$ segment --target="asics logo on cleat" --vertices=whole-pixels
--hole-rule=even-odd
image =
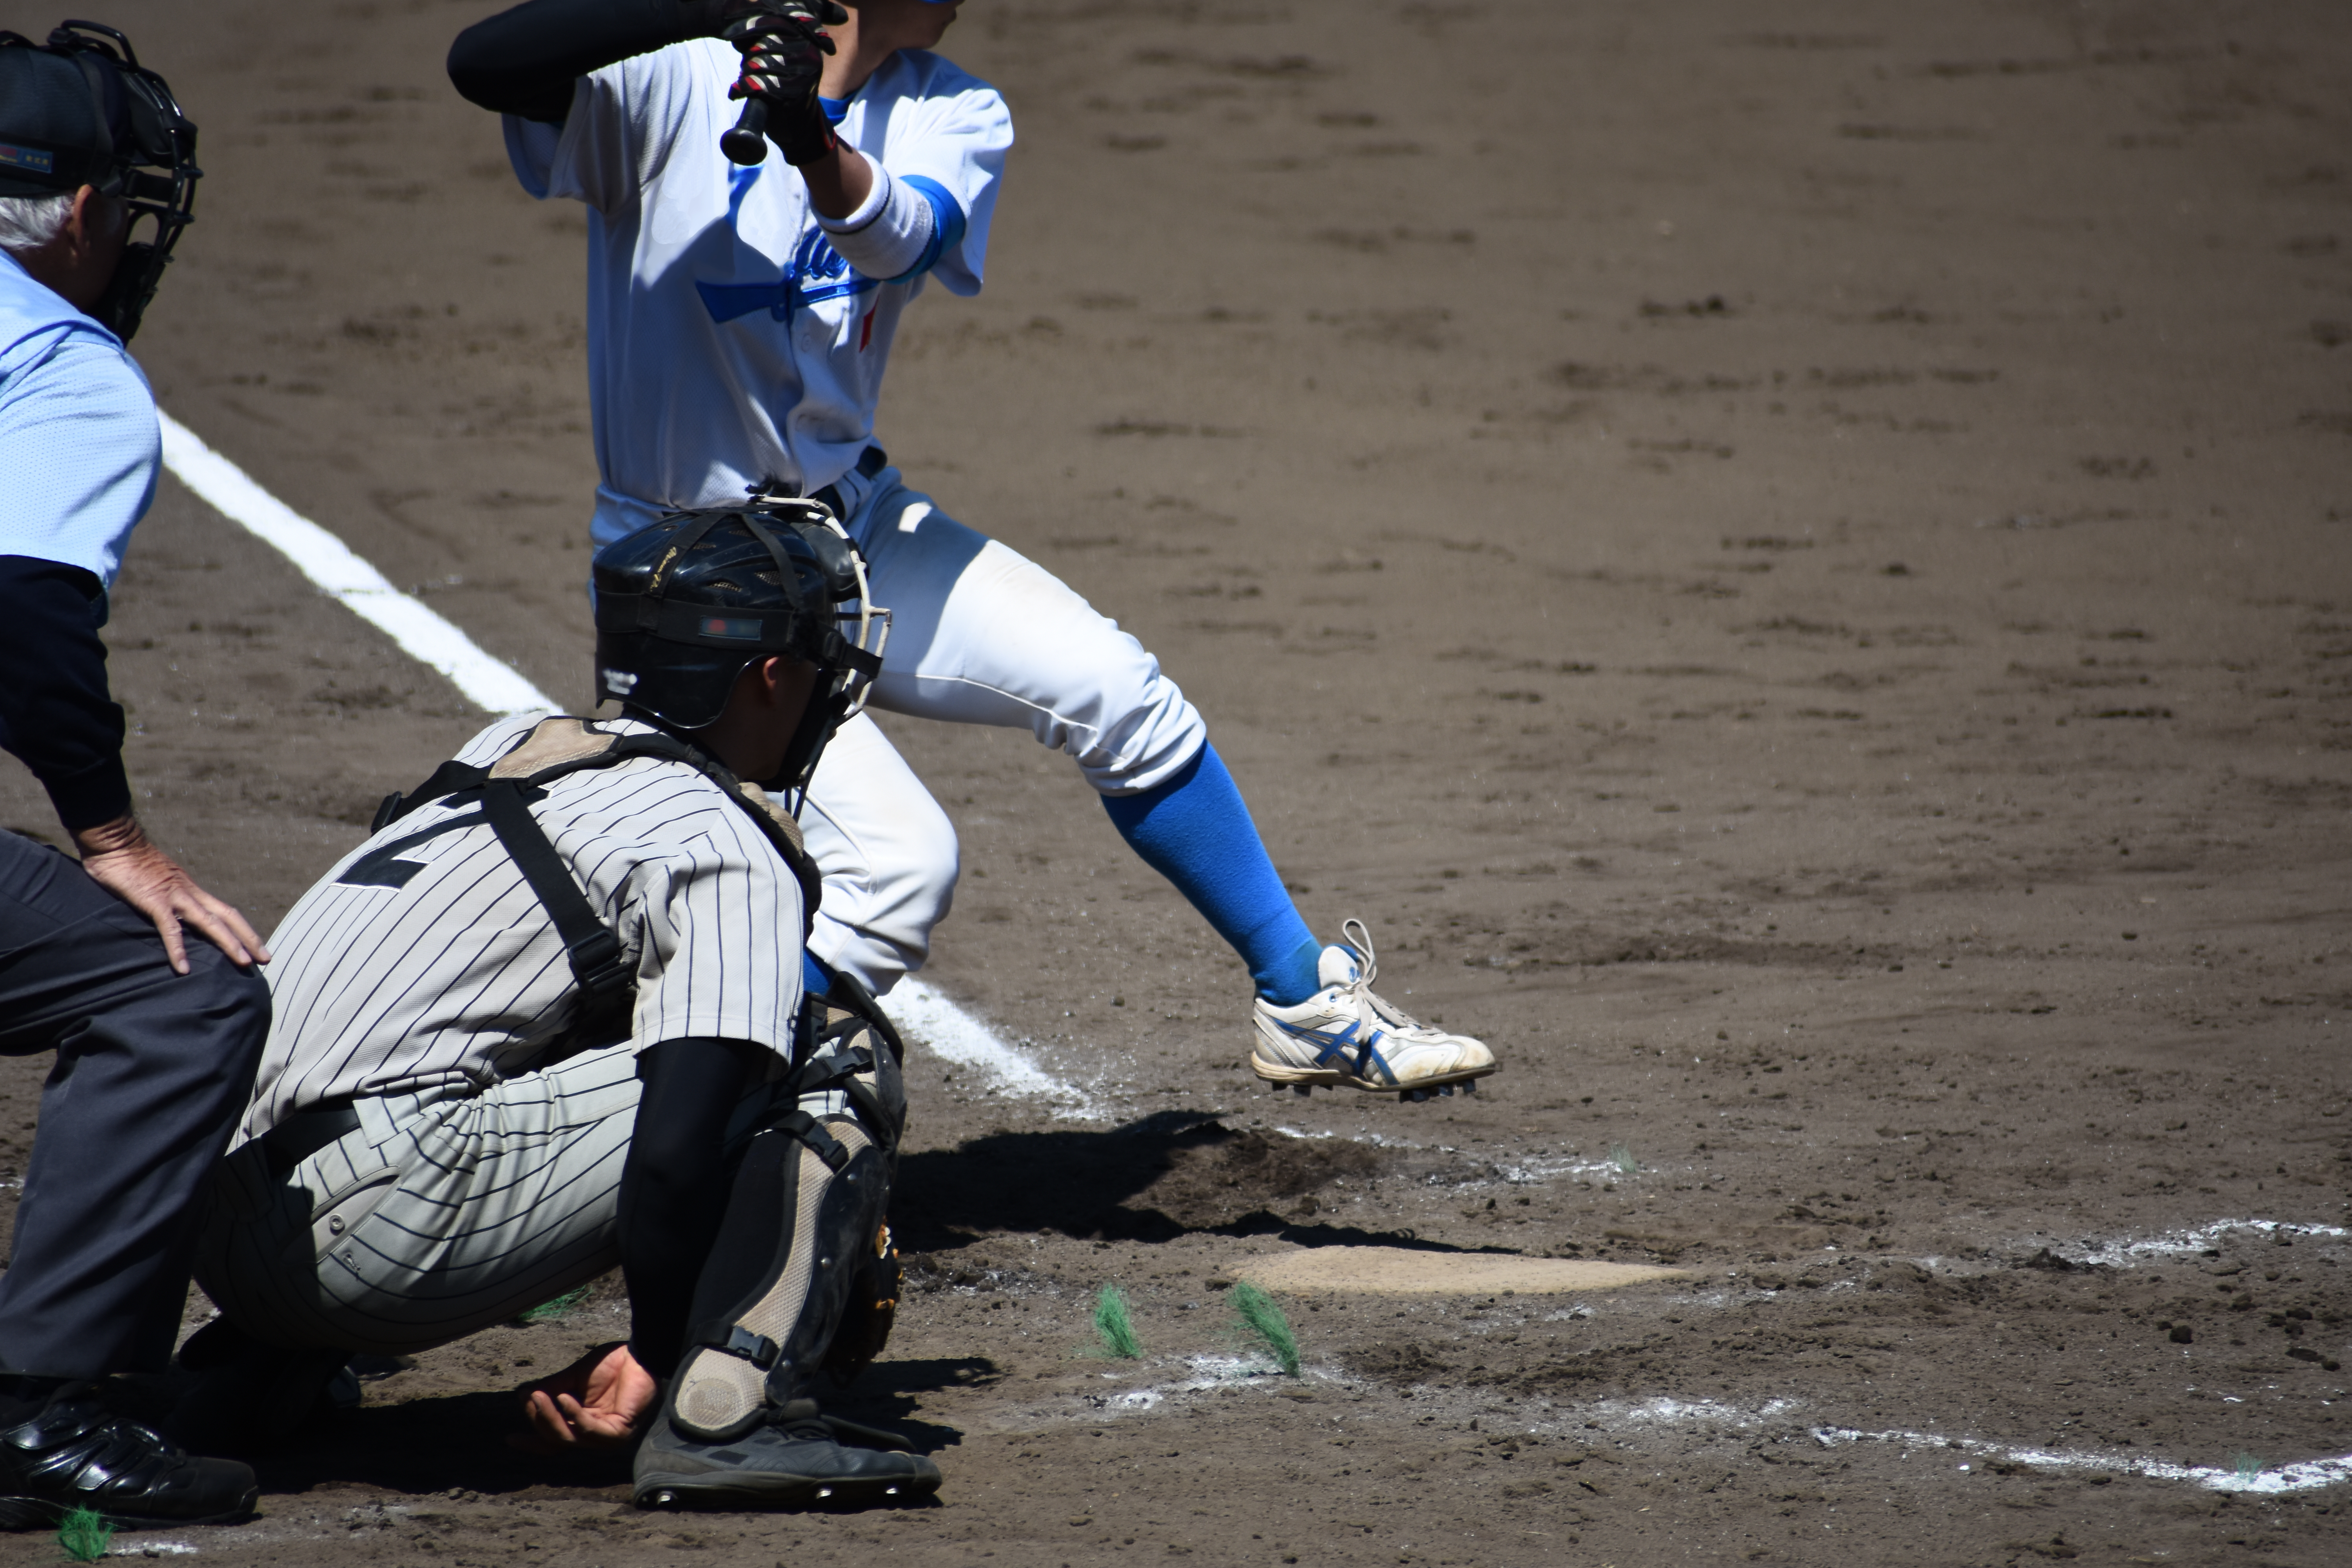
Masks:
[[[1328,1065],[1334,1057],[1345,1059],[1346,1048],[1362,1024],[1359,1021],[1349,1023],[1343,1030],[1335,1032],[1282,1023],[1281,1026],[1294,1037],[1318,1047],[1316,1059],[1318,1065]],[[1376,1065],[1392,1084],[1398,1076],[1375,1047],[1386,1032],[1375,1029],[1360,1046],[1351,1069],[1358,1078],[1365,1077],[1367,1067]]]

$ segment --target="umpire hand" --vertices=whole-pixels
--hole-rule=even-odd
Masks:
[[[94,880],[153,921],[175,973],[189,973],[182,926],[192,926],[242,968],[268,962],[270,956],[258,935],[236,909],[202,889],[182,868],[149,841],[134,817],[128,813],[113,821],[73,833],[86,871]]]

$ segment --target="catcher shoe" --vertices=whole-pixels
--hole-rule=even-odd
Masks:
[[[1318,963],[1319,993],[1295,1006],[1277,1007],[1260,997],[1253,1009],[1256,1042],[1249,1064],[1259,1079],[1305,1094],[1316,1085],[1397,1092],[1402,1099],[1423,1100],[1436,1094],[1475,1091],[1475,1079],[1498,1070],[1494,1056],[1481,1041],[1423,1026],[1371,992],[1378,967],[1369,932],[1361,921],[1351,919],[1342,924],[1343,943],[1325,947]]]
[[[78,1508],[95,1511],[120,1526],[165,1526],[230,1521],[250,1515],[258,1491],[254,1475],[247,1466],[232,1460],[193,1457],[142,1425],[111,1415],[95,1398],[91,1384],[63,1384],[36,1411],[21,1406],[0,1433],[0,1530],[52,1527]]]
[[[773,1420],[729,1441],[705,1442],[680,1434],[666,1416],[656,1425],[637,1449],[632,1499],[641,1509],[775,1510],[870,1505],[929,1494],[941,1485],[941,1471],[927,1458],[904,1451],[904,1441],[890,1434],[817,1415],[814,1401],[803,1399],[783,1407]],[[844,1436],[879,1447],[850,1447]]]

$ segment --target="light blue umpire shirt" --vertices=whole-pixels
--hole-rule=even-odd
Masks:
[[[81,567],[110,589],[132,529],[152,502],[162,455],[155,400],[143,373],[114,334],[33,278],[6,251],[0,251],[0,554],[28,556]]]

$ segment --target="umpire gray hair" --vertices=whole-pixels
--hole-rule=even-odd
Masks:
[[[76,192],[62,192],[49,195],[0,197],[0,250],[16,251],[39,248],[54,241],[64,229],[70,216]]]

